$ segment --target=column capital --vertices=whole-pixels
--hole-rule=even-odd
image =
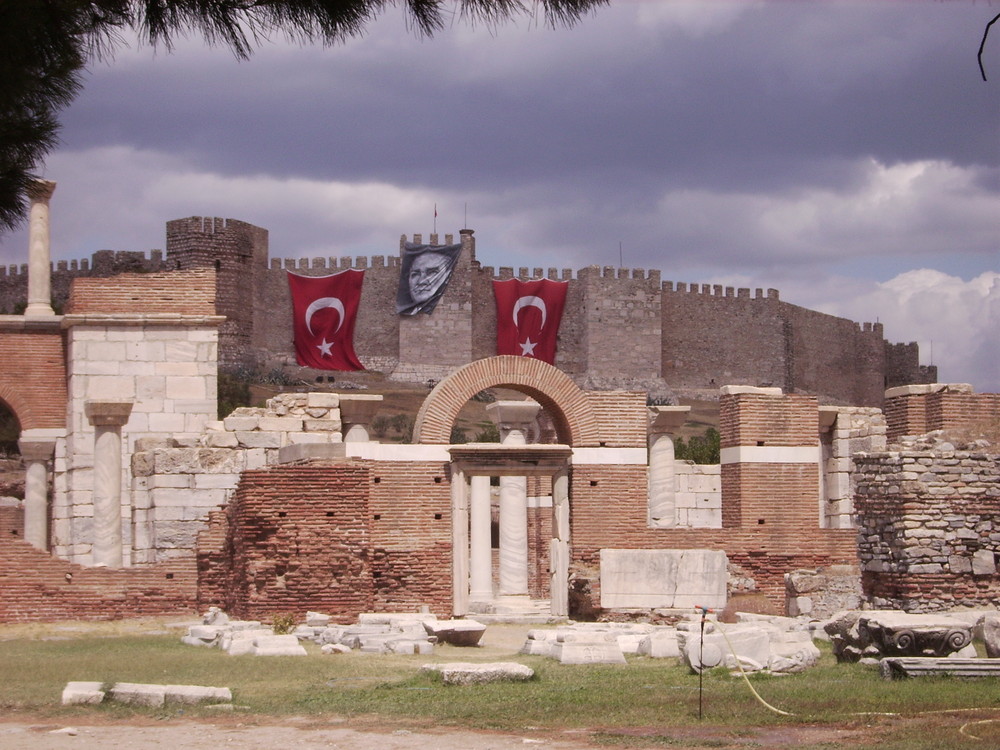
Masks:
[[[31,438],[21,437],[18,442],[20,453],[24,461],[46,461],[53,458],[56,441],[53,439]]]
[[[26,191],[29,198],[32,202],[36,202],[47,203],[53,195],[57,182],[40,179],[35,179],[28,184]]]
[[[129,418],[133,405],[131,401],[88,401],[84,403],[86,415],[93,426],[123,426]]]
[[[690,410],[690,406],[649,406],[650,422],[649,430],[651,434],[669,434],[677,431],[687,420]]]
[[[504,400],[487,404],[486,411],[497,426],[501,434],[502,442],[506,442],[508,435],[513,432],[526,433],[528,429],[535,421],[541,408],[539,403],[533,400],[510,401]]]

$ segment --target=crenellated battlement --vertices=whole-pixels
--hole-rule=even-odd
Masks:
[[[764,299],[778,301],[780,297],[778,290],[771,288],[765,290],[761,288],[756,288],[751,298],[751,288],[740,288],[729,286],[680,282],[664,281],[662,287],[662,292],[677,294],[696,294],[706,296],[745,299]]]

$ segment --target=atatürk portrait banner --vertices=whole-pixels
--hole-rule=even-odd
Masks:
[[[397,313],[403,315],[414,315],[421,312],[429,314],[433,311],[447,287],[461,251],[461,244],[447,245],[421,245],[406,243],[404,247],[396,303]]]

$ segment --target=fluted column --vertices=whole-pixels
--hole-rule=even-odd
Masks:
[[[132,402],[90,401],[85,403],[85,413],[95,428],[93,498],[94,519],[93,564],[116,568],[123,565],[123,550],[121,512],[122,508],[121,497],[122,457],[121,428],[127,421],[132,409]]]
[[[48,548],[48,462],[54,455],[55,441],[26,438],[20,438],[19,449],[26,468],[25,481],[24,524],[24,537],[27,542],[45,552]]]
[[[490,480],[488,476],[472,476],[471,481],[470,518],[470,599],[474,602],[490,601],[493,597],[492,576],[491,518],[490,497]]]
[[[648,475],[649,497],[649,516],[651,525],[657,527],[671,527],[676,525],[675,451],[673,435],[686,420],[691,407],[681,406],[658,406],[650,408],[652,418],[649,430],[649,460]]]
[[[51,304],[50,230],[49,225],[49,201],[56,187],[55,181],[35,180],[29,186],[27,190],[30,201],[29,226],[29,261],[27,306],[24,315],[29,316],[51,316],[55,314]]]
[[[501,476],[500,481],[500,509],[499,592],[501,596],[516,595],[528,595],[527,483],[525,477]],[[497,424],[503,445],[525,445],[527,432],[537,416],[540,406],[536,401],[498,401],[488,405],[486,409]]]

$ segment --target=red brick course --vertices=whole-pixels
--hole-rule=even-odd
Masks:
[[[214,269],[141,274],[128,273],[108,278],[77,278],[73,280],[65,312],[69,314],[97,313],[102,314],[168,313],[211,316],[216,314],[216,279]]]
[[[65,426],[67,401],[64,341],[61,332],[0,332],[0,397],[16,415],[23,430],[38,428],[60,428]]]

